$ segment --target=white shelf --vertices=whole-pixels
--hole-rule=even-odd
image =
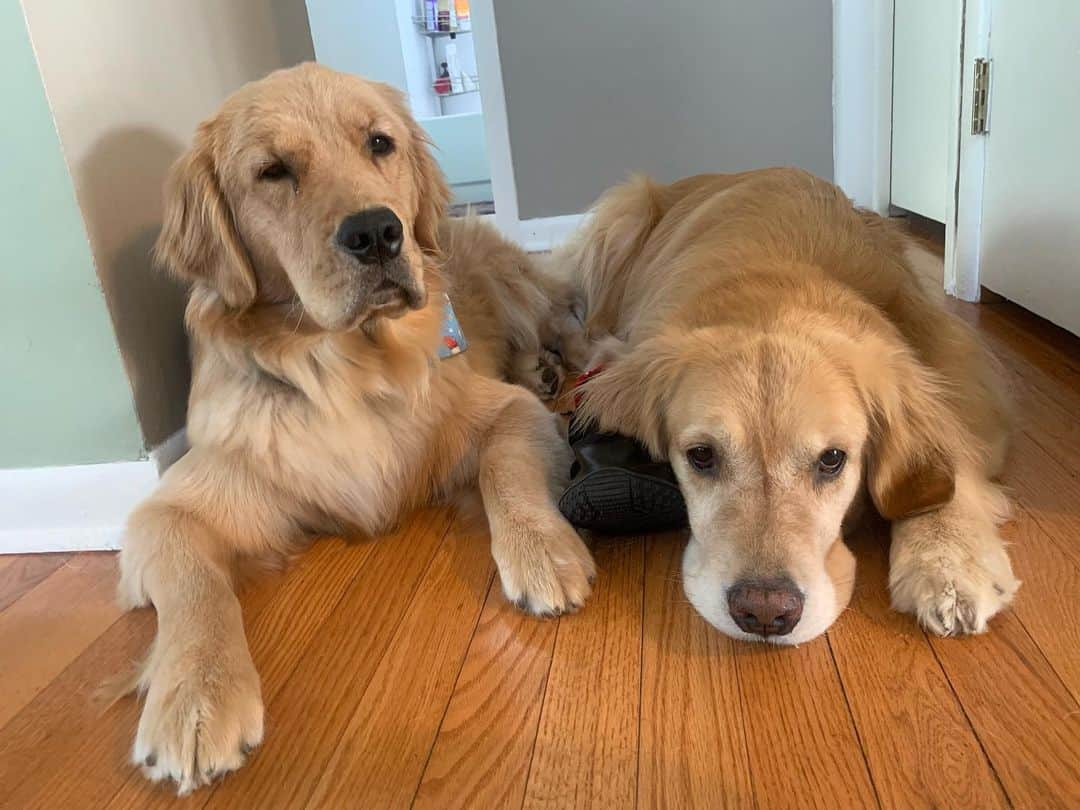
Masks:
[[[417,28],[422,35],[435,38],[456,35],[468,34],[472,33],[471,27],[464,28],[458,27],[446,30],[436,30],[428,29],[426,21],[424,17],[413,16],[412,19]]]

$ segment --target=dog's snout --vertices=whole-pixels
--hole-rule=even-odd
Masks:
[[[787,578],[764,580],[743,580],[736,583],[730,588],[727,595],[729,611],[733,620],[745,632],[765,637],[789,634],[800,621],[804,600],[803,593]]]
[[[364,264],[372,264],[393,259],[400,254],[403,242],[403,227],[401,221],[393,211],[386,207],[374,207],[352,214],[344,219],[340,225],[337,234],[337,241],[341,248]]]

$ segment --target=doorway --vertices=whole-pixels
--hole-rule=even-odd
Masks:
[[[481,215],[494,213],[490,165],[486,142],[470,0],[391,0],[385,3],[368,0],[306,0],[316,59],[329,67],[391,84],[406,93],[414,117],[425,129],[434,147],[433,151],[451,188],[453,213],[463,213],[469,209]]]

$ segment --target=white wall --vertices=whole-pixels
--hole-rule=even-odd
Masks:
[[[188,376],[187,346],[181,322],[182,293],[161,274],[151,271],[148,254],[161,223],[161,186],[168,167],[187,145],[198,122],[211,114],[231,91],[271,70],[314,58],[303,0],[100,0],[60,3],[51,0],[23,0],[29,31],[83,216],[135,397],[144,436],[152,447],[181,427],[185,419]]]

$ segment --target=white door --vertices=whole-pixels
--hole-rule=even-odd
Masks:
[[[947,220],[950,188],[950,149],[956,150],[955,130],[950,121],[956,114],[956,75],[960,68],[961,0],[896,0],[894,8],[893,93],[891,181],[891,204],[943,223]]]
[[[990,21],[991,87],[983,196],[979,283],[1068,330],[1080,335],[1080,164],[1076,152],[1080,137],[1080,79],[1076,78],[1080,57],[1080,0],[993,0]]]

